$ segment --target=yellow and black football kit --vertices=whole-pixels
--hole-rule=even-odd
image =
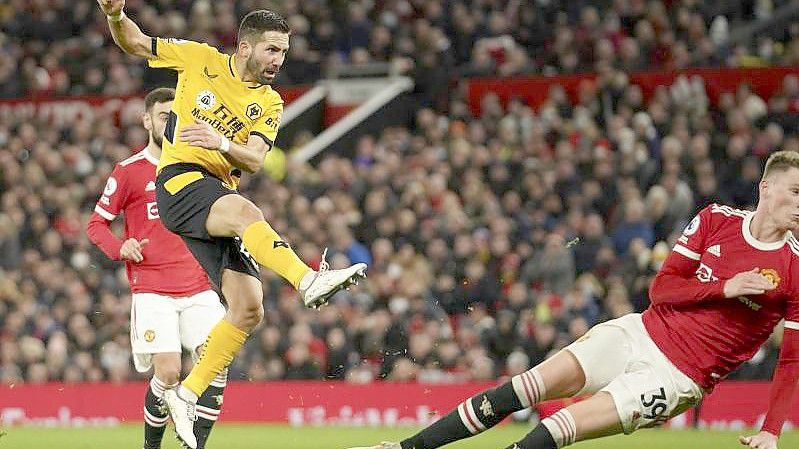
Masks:
[[[223,54],[207,45],[189,41],[154,38],[152,42],[152,57],[148,59],[151,67],[169,68],[178,71],[176,94],[165,131],[156,184],[156,199],[161,219],[166,227],[182,237],[215,286],[221,291],[222,274],[225,268],[257,277],[260,264],[282,276],[297,289],[303,277],[312,271],[266,221],[258,221],[247,226],[240,238],[216,237],[209,235],[206,224],[212,205],[223,196],[236,193],[238,182],[237,170],[223,153],[190,145],[179,139],[180,129],[197,121],[207,122],[218,132],[237,144],[244,144],[256,134],[271,146],[275,140],[284,104],[279,95],[268,86],[243,81],[236,68],[234,57]],[[247,338],[247,332],[222,319],[210,332],[202,356],[182,385],[198,396],[204,392],[212,380],[229,365]]]
[[[234,57],[221,53],[207,44],[184,40],[152,38],[152,56],[147,60],[151,67],[174,69],[178,72],[176,94],[165,130],[156,184],[156,197],[160,216],[166,227],[182,237],[215,286],[220,287],[222,270],[228,269],[258,276],[258,266],[247,251],[239,238],[217,238],[209,235],[205,226],[211,207],[220,197],[237,192],[240,171],[221,152],[190,145],[179,138],[181,128],[199,121],[207,122],[220,134],[239,144],[245,144],[250,137],[256,135],[272,145],[276,137],[283,108],[283,100],[270,86],[243,81],[237,72]]]
[[[235,169],[223,153],[190,145],[178,138],[180,128],[200,120],[209,123],[222,135],[239,144],[246,144],[250,135],[257,135],[272,145],[276,137],[283,109],[283,102],[279,94],[269,86],[243,81],[237,72],[233,56],[221,53],[209,45],[184,40],[152,38],[152,57],[147,60],[151,67],[172,69],[178,72],[176,95],[164,134],[165,138],[158,170],[175,163],[193,163],[203,167],[229,185],[236,188],[238,180],[230,173]]]

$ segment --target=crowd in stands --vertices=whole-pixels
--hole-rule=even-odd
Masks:
[[[683,227],[699,209],[714,201],[746,209],[757,201],[757,185],[765,157],[776,149],[799,151],[799,77],[785,76],[781,92],[763,99],[743,84],[712,105],[702,84],[683,79],[658,89],[648,101],[623,72],[611,70],[572,105],[560,87],[553,87],[546,102],[535,110],[515,99],[503,104],[493,93],[483,98],[478,116],[456,90],[446,114],[422,107],[412,127],[395,127],[357,141],[354,157],[326,156],[316,165],[292,163],[280,182],[265,175],[246,177],[241,189],[262,208],[267,219],[313,267],[319,263],[322,248],[330,246],[329,260],[334,268],[361,261],[370,264],[368,281],[334,297],[330,305],[318,311],[306,310],[291,287],[264,270],[266,317],[232,367],[232,379],[344,379],[354,383],[380,380],[442,382],[492,378],[522,372],[575,339],[597,322],[647,308],[647,287]],[[75,382],[144,378],[132,370],[128,331],[130,296],[123,266],[109,261],[90,245],[83,228],[113,166],[146,144],[146,136],[135,114],[122,115],[119,121],[105,114],[89,120],[76,115],[55,123],[0,114],[0,381],[5,383],[58,381]],[[775,363],[779,333],[736,376],[767,379]]]
[[[265,318],[231,368],[232,379],[339,379],[363,383],[377,380],[443,382],[490,379],[522,372],[583,334],[592,324],[648,307],[647,288],[680,231],[695,212],[714,201],[746,209],[755,203],[763,160],[775,149],[799,151],[799,78],[787,75],[779,94],[762,99],[745,84],[711,104],[701,83],[682,79],[645,100],[640,87],[629,84],[628,72],[698,66],[796,65],[799,61],[799,23],[740,45],[732,40],[733,30],[755,20],[767,20],[789,1],[606,0],[602,1],[392,0],[381,1],[127,0],[126,11],[151,35],[197,39],[231,52],[239,17],[258,6],[283,11],[294,31],[289,59],[279,78],[282,84],[308,84],[346,64],[388,63],[415,78],[423,103],[413,126],[390,128],[356,142],[355,157],[326,156],[317,165],[293,164],[280,182],[263,175],[245,179],[242,189],[263,209],[267,219],[315,267],[326,245],[334,268],[358,261],[370,264],[368,281],[335,297],[321,312],[305,310],[288,284],[265,272]],[[84,225],[114,165],[147,143],[136,113],[118,117],[76,115],[54,122],[0,114],[0,383],[124,381],[145,378],[132,369],[128,331],[130,296],[123,266],[109,261],[87,241]],[[149,70],[111,45],[104,19],[94,0],[10,0],[0,3],[0,98],[85,94],[130,95],[173,79],[165,71]],[[459,77],[573,73],[600,72],[599,80],[572,105],[563,89],[554,86],[541,108],[486,95],[476,116],[452,81]],[[733,377],[768,378],[776,361],[778,333]]]
[[[390,63],[397,71],[415,76],[418,85],[436,86],[456,77],[578,73],[609,65],[628,72],[646,69],[677,69],[693,66],[733,66],[794,65],[799,63],[799,23],[793,23],[738,43],[730,31],[754,21],[772,19],[790,0],[727,1],[665,0],[457,0],[439,1],[417,0],[356,1],[288,0],[128,0],[125,9],[149,35],[200,40],[231,53],[235,47],[238,21],[247,12],[256,8],[272,8],[284,13],[293,31],[289,61],[278,80],[282,84],[309,84],[347,64],[356,66],[377,62]],[[144,62],[126,56],[110,43],[107,26],[95,0],[8,0],[0,3],[0,98],[33,95],[135,94],[173,79],[167,71],[145,70]]]

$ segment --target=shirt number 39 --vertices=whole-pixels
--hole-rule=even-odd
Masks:
[[[668,418],[665,415],[668,409],[666,392],[664,388],[660,386],[659,391],[653,394],[650,391],[651,396],[648,398],[646,393],[640,395],[641,403],[644,407],[643,414],[643,418],[656,421],[664,421]]]

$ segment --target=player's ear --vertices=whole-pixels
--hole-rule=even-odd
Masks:
[[[242,57],[247,58],[251,55],[252,51],[252,47],[247,39],[243,39],[239,42],[238,51],[238,52]]]
[[[144,128],[148,131],[152,131],[152,120],[149,113],[145,112],[142,115],[142,123]]]

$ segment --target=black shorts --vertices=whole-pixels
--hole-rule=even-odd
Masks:
[[[156,179],[156,200],[161,220],[167,229],[181,236],[189,249],[208,275],[215,287],[221,291],[221,278],[224,268],[259,277],[259,267],[249,254],[238,237],[214,237],[209,235],[206,229],[206,221],[213,203],[223,196],[239,192],[227,186],[218,178],[199,165],[187,163],[180,163],[163,167]]]

